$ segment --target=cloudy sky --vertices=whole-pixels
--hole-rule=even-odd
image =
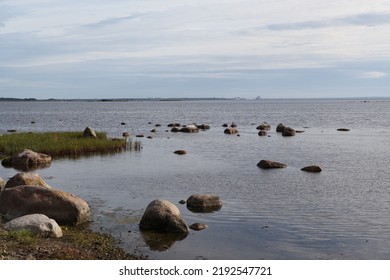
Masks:
[[[351,97],[390,96],[390,0],[272,0],[165,0],[0,0],[0,97],[71,98],[101,98],[164,97],[234,97],[253,98],[260,95],[264,98],[337,97]]]

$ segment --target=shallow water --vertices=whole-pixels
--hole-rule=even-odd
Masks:
[[[106,102],[0,102],[0,133],[10,129],[21,131],[83,130],[88,125],[99,131],[105,131],[112,137],[120,137],[123,131],[138,134],[152,135],[153,139],[139,138],[144,148],[139,152],[129,152],[108,156],[96,156],[74,160],[55,160],[49,168],[37,171],[50,185],[80,196],[90,204],[92,211],[91,228],[111,233],[120,239],[122,246],[130,252],[135,251],[154,259],[390,259],[390,217],[390,188],[388,167],[390,151],[390,102],[376,100],[368,102],[357,100],[266,100],[260,101]],[[162,237],[142,234],[137,226],[148,203],[157,198],[166,199],[176,204],[188,224],[196,222],[206,223],[209,227],[202,231],[193,231],[183,240],[166,240]],[[177,202],[195,193],[206,193],[220,196],[223,201],[222,209],[212,213],[193,213]],[[167,126],[171,122],[209,124],[211,129],[194,134],[170,133]],[[255,165],[263,158],[287,163],[287,168],[279,170],[261,170]],[[306,131],[286,139],[274,131],[279,122]],[[234,122],[238,124],[240,137],[224,134],[222,124]],[[269,137],[258,137],[256,126],[265,121],[272,125]],[[303,173],[300,168],[311,164],[319,164],[323,170],[320,174]],[[1,167],[0,176],[5,179],[14,175],[17,171]],[[189,154],[179,156],[172,152],[184,148]],[[335,131],[341,127],[350,128],[349,132]],[[158,129],[156,133],[149,132],[154,128]]]

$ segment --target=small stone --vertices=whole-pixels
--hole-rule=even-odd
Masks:
[[[187,151],[183,150],[177,150],[173,152],[178,155],[182,155],[187,154]]]
[[[209,227],[208,226],[208,225],[201,223],[195,223],[189,226],[190,229],[198,231],[203,230]]]
[[[311,166],[307,166],[301,169],[303,171],[315,173],[318,173],[322,171],[322,169],[317,165],[309,165]]]

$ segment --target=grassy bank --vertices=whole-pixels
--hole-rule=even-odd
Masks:
[[[85,228],[74,228],[62,227],[64,237],[53,239],[38,237],[26,230],[22,230],[13,232],[8,232],[2,229],[0,224],[0,260],[24,260],[28,259],[33,260],[124,260],[145,259],[145,257],[133,255],[127,253],[116,245],[116,241],[109,235],[92,232]]]
[[[100,132],[96,132],[98,138],[87,138],[83,137],[82,132],[44,132],[40,133],[19,133],[0,135],[0,154],[4,157],[11,156],[24,150],[25,149],[30,149],[36,152],[47,154],[55,158],[62,157],[74,157],[93,154],[103,154],[120,152],[126,149],[140,149],[140,143],[136,141],[135,142],[126,144],[124,139],[111,139],[107,137],[106,133]]]

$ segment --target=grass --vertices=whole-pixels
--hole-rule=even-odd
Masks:
[[[4,157],[10,157],[26,149],[30,149],[36,152],[47,154],[54,158],[65,157],[75,157],[94,154],[98,154],[117,153],[129,149],[140,150],[141,146],[138,141],[126,143],[124,139],[111,139],[107,137],[106,133],[100,132],[96,132],[98,138],[86,138],[82,136],[82,132],[40,132],[38,133],[19,133],[0,135],[0,154]]]
[[[104,234],[93,232],[86,228],[68,227],[62,227],[63,237],[54,239],[50,238],[45,238],[33,235],[30,231],[26,230],[12,231],[8,232],[2,229],[0,223],[0,260],[24,260],[28,259],[35,260],[123,260],[146,259],[141,254],[139,256],[127,253],[124,250],[117,246],[116,241],[112,236]]]

